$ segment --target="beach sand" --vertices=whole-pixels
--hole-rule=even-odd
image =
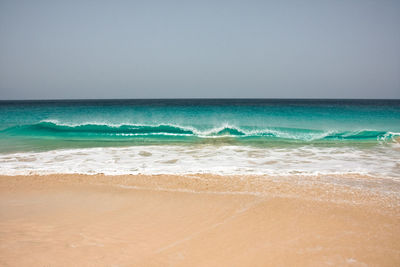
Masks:
[[[112,176],[96,175],[32,175],[28,176],[0,176],[0,266],[366,266],[400,266],[400,208],[398,184],[362,176],[324,177],[283,177],[195,175],[178,176],[168,175],[145,176],[141,175]]]

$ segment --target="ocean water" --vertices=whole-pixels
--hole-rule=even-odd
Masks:
[[[166,173],[182,174],[189,173],[292,175],[343,174],[361,174],[400,179],[400,100],[305,100],[259,99],[165,99],[161,100],[82,100],[60,101],[0,101],[0,174],[12,175],[34,173],[44,174],[49,173],[161,174]]]

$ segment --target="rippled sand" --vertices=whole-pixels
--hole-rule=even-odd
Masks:
[[[194,175],[179,176],[169,175],[147,176],[59,175],[33,176],[0,176],[0,266],[268,266],[366,266],[400,266],[400,183],[391,180],[360,176],[316,176],[300,177],[232,176]]]

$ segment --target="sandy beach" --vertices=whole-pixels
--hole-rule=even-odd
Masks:
[[[400,213],[397,183],[390,186],[393,193],[387,190],[383,194],[380,189],[382,183],[368,177],[329,177],[330,183],[325,183],[325,177],[292,177],[280,178],[253,176],[244,177],[235,176],[195,175],[178,176],[168,175],[145,176],[141,175],[113,176],[95,175],[56,175],[32,176],[0,176],[0,266],[244,266],[397,266],[400,262]],[[348,182],[333,184],[332,179]],[[356,184],[363,183],[364,189]]]

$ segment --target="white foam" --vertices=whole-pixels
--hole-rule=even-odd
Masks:
[[[230,146],[195,145],[191,146],[140,146],[53,150],[45,152],[29,152],[6,154],[0,154],[0,174],[11,175],[65,173],[72,173],[91,174],[102,173],[110,175],[129,174],[180,174],[203,173],[226,174],[255,174],[282,175],[350,174],[348,173],[400,178],[400,150],[387,147],[372,149],[363,149],[348,147],[323,147],[305,146],[297,148],[259,148],[244,146]]]

